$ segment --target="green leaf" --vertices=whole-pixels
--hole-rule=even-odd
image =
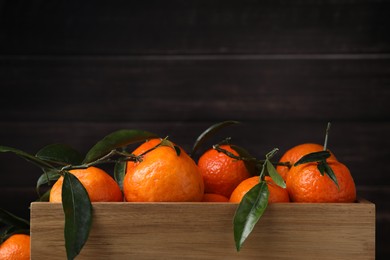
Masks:
[[[18,156],[34,164],[43,169],[50,169],[54,168],[52,165],[38,158],[33,155],[27,153],[18,149],[10,147],[4,146],[0,146],[0,152],[9,152],[13,153]]]
[[[282,177],[279,174],[276,170],[272,163],[267,159],[266,161],[265,161],[268,173],[270,177],[271,177],[275,184],[283,188],[286,188],[286,184]]]
[[[46,172],[45,172],[39,177],[37,181],[36,188],[39,189],[39,187],[45,184],[49,184],[49,186],[51,182],[54,182],[58,180],[61,175],[60,176],[59,170],[53,169],[55,170],[50,170]]]
[[[310,153],[304,156],[293,165],[295,166],[306,163],[313,162],[318,162],[323,161],[330,157],[331,155],[329,151],[318,151],[320,152],[316,152]]]
[[[254,186],[253,188],[246,193],[236,210],[234,217],[233,223],[234,227],[234,237],[237,251],[239,251],[245,241],[252,231],[258,221],[266,210],[268,203],[269,192],[268,187],[266,183],[262,181]]]
[[[190,155],[192,157],[202,144],[218,131],[225,127],[235,124],[239,124],[239,122],[237,121],[222,121],[224,122],[217,123],[211,126],[204,131],[196,140],[194,144],[191,152]]]
[[[172,142],[166,139],[162,139],[160,144],[157,146],[166,146],[171,148],[176,151],[177,156],[180,156],[181,152],[180,148],[172,143]]]
[[[256,162],[254,157],[245,149],[239,146],[235,145],[230,145],[231,148],[237,152],[240,157],[244,158],[248,158],[250,160],[243,160],[244,163],[246,168],[251,175],[252,176],[253,176],[257,175],[256,166]]]
[[[13,214],[1,208],[0,209],[0,223],[20,229],[29,229],[30,227],[30,222]]]
[[[126,172],[127,162],[116,162],[114,168],[114,178],[120,187],[122,191],[123,189],[123,182]]]
[[[36,157],[37,157],[43,160],[56,163],[63,165],[76,165],[81,164],[81,163],[83,159],[80,153],[71,147],[67,145],[63,144],[52,144],[43,148],[37,152]]]
[[[62,190],[62,203],[65,216],[65,225],[64,229],[65,245],[68,259],[74,259],[80,252],[88,238],[92,221],[92,206],[87,191],[78,179],[73,175],[68,172],[65,172]]]
[[[318,163],[317,167],[321,174],[324,175],[324,173],[334,182],[338,189],[339,189],[339,187],[338,183],[337,178],[334,173],[332,169],[326,161],[322,161]]]
[[[139,130],[129,130],[123,129],[125,130],[119,130],[112,133],[108,135],[101,140],[92,147],[87,154],[83,162],[84,163],[89,163],[94,161],[106,155],[116,148],[123,147],[128,145],[134,143],[146,140],[151,138],[155,138],[159,137],[155,134],[150,132]]]

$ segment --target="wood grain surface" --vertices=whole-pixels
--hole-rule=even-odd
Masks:
[[[93,203],[93,223],[89,239],[78,258],[79,259],[262,259],[375,259],[375,207],[371,202],[363,201],[358,203],[340,204],[304,204],[286,203],[269,205],[266,212],[244,245],[240,252],[235,251],[232,227],[232,220],[237,204],[223,203]],[[61,204],[41,203],[31,203],[31,213],[32,259],[63,259],[65,255],[63,235],[63,214]]]

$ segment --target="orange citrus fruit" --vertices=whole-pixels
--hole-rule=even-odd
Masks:
[[[204,186],[203,179],[196,164],[181,147],[179,156],[173,147],[165,146],[160,146],[143,155],[141,162],[128,162],[126,173],[123,184],[123,189],[126,201],[133,202],[174,202],[201,201],[204,193]],[[154,147],[161,142],[157,139],[153,139],[144,143],[133,152],[134,155],[138,155]]]
[[[161,143],[162,139],[158,138],[154,138],[146,141],[137,147],[132,153],[133,155],[138,156],[151,149],[155,147]],[[127,164],[127,170],[128,170],[136,165],[136,162],[130,161],[128,161]]]
[[[229,199],[223,195],[210,193],[206,193],[203,195],[202,202],[229,202]]]
[[[78,169],[70,170],[70,173],[77,177],[87,191],[91,202],[118,202],[123,201],[123,196],[119,186],[111,176],[103,170],[99,168],[95,167],[90,167],[85,169]],[[49,201],[52,202],[62,202],[62,191],[63,177],[61,176],[56,182],[51,189]]]
[[[348,168],[343,164],[337,161],[333,161],[329,160],[328,164],[332,169],[337,179],[339,189],[327,174],[321,175],[317,167],[317,163],[307,163],[292,167],[287,175],[286,186],[291,199],[294,202],[320,202],[318,203],[327,202],[354,202],[356,199],[356,189],[354,181]]]
[[[279,162],[288,162],[292,165],[294,164],[304,156],[310,153],[322,151],[324,147],[322,145],[311,143],[305,143],[293,147],[285,152],[280,159]],[[284,180],[286,180],[288,172],[290,168],[287,166],[278,165],[276,168],[277,172],[281,175]],[[331,157],[328,158],[328,160],[336,160],[336,158],[331,152]]]
[[[11,236],[0,245],[0,259],[5,260],[29,260],[30,258],[30,236],[25,234],[15,234]]]
[[[232,192],[239,183],[251,176],[245,165],[243,161],[232,158],[225,154],[214,149],[209,149],[199,158],[198,162],[198,166],[201,173],[203,177],[205,185],[205,193],[214,193],[222,195],[229,198]],[[221,145],[220,148],[221,148],[237,156],[238,156],[238,153],[228,145]]]
[[[290,201],[289,196],[287,190],[275,184],[269,176],[265,176],[265,180],[267,183],[268,188],[269,192],[268,203],[275,203],[288,202]],[[235,188],[230,197],[230,202],[239,203],[247,192],[251,189],[257,184],[259,183],[259,176],[254,176],[252,177],[247,179],[243,181]]]

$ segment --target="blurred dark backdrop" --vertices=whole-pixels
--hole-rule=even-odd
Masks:
[[[390,258],[389,242],[390,220],[389,194],[390,178],[388,167],[390,139],[390,32],[390,0],[346,0],[256,1],[252,0],[232,1],[173,0],[161,1],[32,1],[2,0],[0,4],[0,144],[15,147],[33,154],[48,143],[66,143],[84,153],[96,142],[110,132],[123,128],[148,130],[168,137],[189,151],[195,139],[206,127],[223,120],[240,120],[242,124],[224,130],[223,136],[233,136],[233,141],[260,158],[274,147],[278,147],[281,153],[294,145],[306,142],[323,143],[326,122],[332,121],[329,147],[350,169],[355,179],[359,196],[374,202],[377,210],[377,259]],[[0,154],[0,207],[27,218],[29,214],[29,203],[37,199],[34,186],[41,170],[11,154]]]

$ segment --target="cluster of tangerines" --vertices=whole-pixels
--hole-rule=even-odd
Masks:
[[[108,173],[96,167],[90,167],[86,169],[77,169],[69,171],[77,177],[86,189],[92,202],[106,201],[149,202],[240,202],[243,196],[255,185],[260,181],[259,176],[252,176],[243,161],[231,157],[227,154],[211,148],[200,156],[197,163],[180,147],[180,153],[168,146],[158,146],[160,139],[152,139],[145,142],[131,153],[135,155],[143,154],[140,160],[127,162],[126,174],[123,183],[123,190]],[[281,157],[280,162],[289,162],[290,167],[283,164],[276,166],[277,170],[286,183],[286,188],[275,185],[270,177],[265,178],[270,192],[269,203],[280,202],[353,202],[356,198],[356,193],[354,181],[347,167],[336,159],[332,153],[327,162],[333,170],[338,181],[338,188],[328,176],[319,174],[316,163],[309,163],[293,166],[297,161],[306,154],[323,150],[322,145],[308,143],[299,145],[290,149]],[[50,202],[61,202],[62,176],[52,187],[50,195]],[[225,151],[238,156],[236,151],[226,144],[220,147]]]
[[[253,176],[248,169],[243,161],[229,155],[239,156],[237,152],[229,144],[219,146],[225,153],[215,149],[210,149],[202,154],[196,163],[181,147],[179,152],[171,147],[163,145],[159,146],[161,139],[152,139],[143,143],[131,153],[137,156],[142,155],[137,161],[128,161],[122,188],[106,171],[94,166],[83,169],[74,169],[70,171],[84,186],[89,196],[91,202],[202,202],[227,202],[238,203],[249,190],[261,181],[258,175]],[[287,202],[354,202],[356,198],[356,191],[354,181],[347,167],[336,159],[333,153],[326,161],[332,169],[337,179],[338,187],[328,176],[320,174],[316,162],[293,166],[303,155],[324,150],[322,145],[308,143],[299,145],[288,150],[280,159],[280,164],[275,167],[286,183],[286,189],[276,185],[269,176],[264,177],[269,191],[268,203]],[[30,240],[28,235],[16,234],[7,239],[0,247],[0,259],[29,259],[30,253]],[[63,177],[59,177],[51,189],[50,194],[50,202],[61,202]]]

